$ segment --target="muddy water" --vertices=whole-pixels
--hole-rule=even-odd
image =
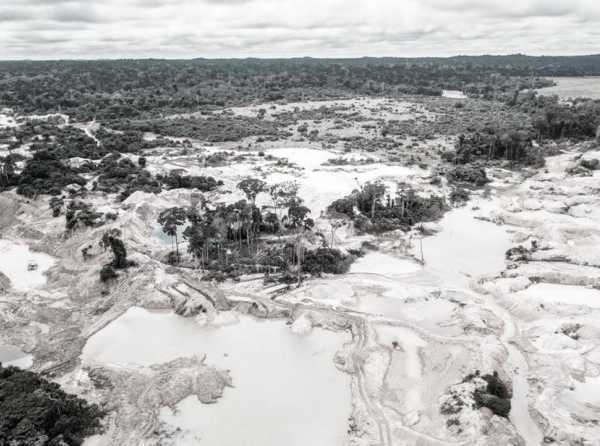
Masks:
[[[473,210],[473,205],[483,211],[493,207],[494,203],[490,201],[479,201],[448,212],[440,222],[442,230],[433,236],[424,238],[422,244],[423,256],[426,270],[441,278],[448,284],[467,286],[470,277],[475,277],[490,274],[497,274],[505,268],[505,253],[511,246],[510,236],[505,227],[475,218],[479,210]],[[417,258],[421,256],[419,243],[416,242],[413,253]]]
[[[206,362],[219,368],[230,370],[234,387],[226,389],[224,397],[215,404],[203,405],[194,398],[189,398],[179,403],[175,413],[165,407],[161,414],[162,420],[171,426],[181,428],[181,434],[175,443],[179,445],[208,445],[237,446],[322,445],[343,444],[351,408],[350,377],[337,370],[333,362],[335,352],[350,338],[349,334],[316,330],[307,335],[296,335],[281,321],[259,321],[249,317],[231,317],[230,323],[217,327],[203,327],[191,319],[183,318],[168,312],[152,312],[138,308],[132,308],[120,318],[92,337],[84,348],[82,356],[84,363],[99,362],[124,366],[129,364],[146,365],[164,362],[178,357],[194,355],[206,355]]]
[[[53,258],[45,254],[32,252],[26,244],[9,241],[0,239],[0,271],[10,279],[12,287],[18,291],[27,291],[41,286],[46,283],[46,277],[44,274],[55,262]],[[32,268],[35,264],[35,269]]]
[[[174,238],[164,233],[161,226],[159,224],[155,224],[152,231],[152,236],[156,239],[161,246],[175,248],[174,244],[175,242]],[[177,227],[177,237],[180,249],[181,251],[181,247],[187,243],[183,235],[186,229],[189,225],[187,223]]]

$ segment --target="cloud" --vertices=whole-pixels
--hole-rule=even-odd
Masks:
[[[275,57],[298,56],[347,57],[372,56],[438,56],[487,53],[574,54],[597,52],[600,3],[595,0],[521,0],[517,3],[502,0],[189,0],[3,0],[0,4],[0,39],[7,44],[0,46],[0,58],[133,57]]]

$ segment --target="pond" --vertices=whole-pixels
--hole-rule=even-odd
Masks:
[[[293,446],[343,444],[351,411],[350,376],[338,371],[333,362],[335,352],[351,339],[348,333],[339,333],[316,329],[305,335],[294,334],[284,321],[262,320],[230,314],[231,323],[217,327],[207,327],[169,312],[159,312],[133,308],[88,340],[81,357],[84,363],[98,362],[120,366],[162,363],[179,357],[206,354],[206,364],[230,370],[234,387],[226,389],[223,397],[216,404],[204,405],[194,397],[185,399],[178,404],[175,412],[165,407],[161,413],[161,420],[170,425],[181,429],[176,445],[201,444],[227,446],[251,445],[270,446],[288,445]]]
[[[442,279],[449,285],[464,286],[468,281],[470,277],[500,273],[505,267],[505,253],[511,246],[511,238],[505,227],[476,218],[477,213],[472,207],[475,203],[471,203],[466,206],[454,209],[447,213],[440,222],[442,230],[434,235],[423,239],[422,245],[425,270]],[[476,207],[491,208],[494,204],[489,201],[476,202]],[[413,254],[420,258],[420,249],[419,242],[415,241]]]
[[[467,99],[467,97],[462,91],[456,90],[442,90],[442,97],[448,98],[451,99]]]
[[[54,259],[49,255],[42,253],[32,252],[26,244],[0,239],[0,271],[10,279],[13,290],[25,292],[43,286],[46,282],[46,277],[44,273],[55,263]]]

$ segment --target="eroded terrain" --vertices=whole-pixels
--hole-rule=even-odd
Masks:
[[[358,99],[225,109],[224,116],[261,117],[275,127],[272,140],[257,135],[213,144],[191,138],[171,138],[139,153],[122,155],[137,164],[142,156],[150,174],[207,175],[219,180],[219,186],[201,194],[186,187],[152,193],[136,190],[119,202],[117,192],[94,189],[95,173],[86,175],[85,198],[99,212],[118,215],[101,226],[65,231],[65,219],[53,217],[49,195],[26,198],[12,190],[0,193],[0,361],[44,373],[70,391],[106,408],[105,432],[87,440],[88,445],[224,444],[273,445],[401,445],[600,444],[600,172],[576,170],[582,159],[600,159],[592,143],[554,145],[544,167],[513,170],[501,163],[485,168],[490,184],[472,191],[466,203],[454,205],[440,220],[377,234],[358,232],[349,219],[331,216],[327,206],[369,182],[380,182],[392,196],[409,187],[420,196],[449,196],[454,189],[440,173],[448,168],[441,154],[452,149],[463,126],[479,125],[473,114],[480,102],[449,98]],[[348,272],[290,283],[266,282],[264,265],[222,282],[201,280],[204,272],[186,251],[187,239],[178,244],[184,258],[175,267],[166,261],[173,243],[156,222],[162,210],[175,206],[201,209],[204,203],[234,203],[245,197],[236,185],[247,176],[260,179],[268,185],[296,181],[299,195],[315,223],[305,242],[311,247],[325,243],[347,253],[361,251]],[[104,232],[117,227],[134,264],[108,284],[98,280],[98,272],[111,258],[111,252],[98,246]],[[482,376],[496,372],[510,390],[511,412],[503,418],[475,401],[487,384]],[[6,113],[2,126],[19,126],[23,118]],[[98,133],[98,123],[78,123],[89,137]],[[274,206],[270,194],[258,193],[257,206]],[[32,155],[26,145],[14,149],[26,159]],[[70,158],[71,165],[81,165],[86,159]],[[61,126],[70,127],[69,120],[59,116]],[[485,112],[497,117],[503,107]],[[157,135],[146,132],[144,140],[155,140]],[[204,119],[188,115],[168,119]]]

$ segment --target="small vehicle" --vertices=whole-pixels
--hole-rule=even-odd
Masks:
[[[33,271],[37,270],[38,266],[38,264],[34,261],[29,261],[27,266],[27,270],[29,271]]]

